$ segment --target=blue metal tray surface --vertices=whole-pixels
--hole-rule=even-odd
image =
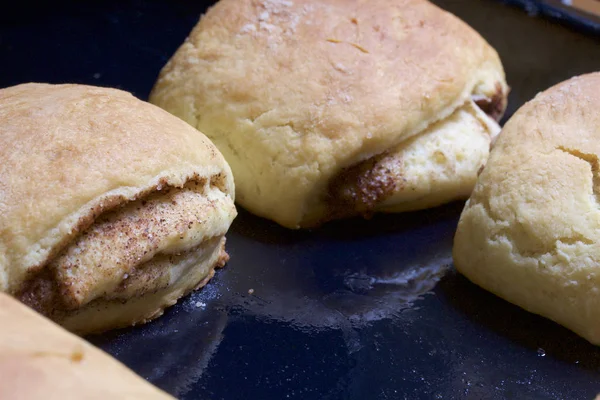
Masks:
[[[498,0],[507,4],[517,6],[522,8],[531,16],[542,16],[550,19],[556,22],[567,25],[574,29],[578,30],[591,35],[600,35],[600,17],[576,8],[573,4],[572,0]]]
[[[453,270],[451,256],[452,238],[463,204],[455,203],[428,211],[335,222],[313,231],[289,231],[241,210],[227,238],[231,261],[206,288],[184,299],[159,319],[147,325],[88,338],[158,386],[183,399],[592,399],[600,390],[600,350],[560,326],[522,310],[474,286]],[[181,43],[210,2],[194,1],[106,1],[59,1],[43,5],[22,2],[0,15],[0,87],[31,81],[84,83],[122,88],[145,100],[161,67]],[[503,60],[512,89],[507,117],[536,93],[571,76],[600,69],[600,40],[589,26],[570,18],[564,26],[551,19],[533,17],[514,6],[491,0],[439,0],[435,3],[466,20],[497,48]]]

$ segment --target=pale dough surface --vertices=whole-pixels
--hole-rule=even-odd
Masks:
[[[531,312],[547,317],[572,330],[596,345],[600,344],[600,180],[599,172],[600,146],[600,72],[570,79],[545,91],[523,106],[507,123],[494,146],[489,159],[461,216],[455,238],[453,254],[456,268],[474,283]]]
[[[0,394],[0,399],[38,400],[88,399],[93,400],[119,399],[128,400],[166,400],[174,398],[154,387],[107,354],[34,312],[5,294],[0,293]]]
[[[333,179],[346,169],[391,150],[435,124],[448,118],[473,97],[487,99],[497,97],[496,112],[504,111],[507,88],[501,63],[495,50],[476,32],[456,17],[423,0],[373,0],[363,1],[333,0],[221,0],[206,13],[162,71],[150,97],[151,101],[201,130],[218,146],[231,166],[236,180],[237,201],[250,211],[291,228],[315,226],[333,217],[340,207],[332,209],[328,189]],[[416,180],[420,193],[429,193],[426,201],[410,202],[405,194],[395,193],[400,209],[418,208],[418,204],[435,204],[471,191],[473,179],[460,177],[446,190],[430,189],[432,179]],[[451,153],[465,144],[459,137],[463,129],[459,126],[453,140],[444,142],[445,151]],[[470,145],[477,162],[488,148],[485,141],[477,140]],[[435,167],[427,171],[418,171],[418,175],[431,175],[440,168]],[[391,193],[379,193],[375,203],[380,203]],[[350,206],[341,212],[360,213]],[[479,164],[469,175],[475,176]]]

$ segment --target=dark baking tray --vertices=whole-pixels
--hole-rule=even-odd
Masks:
[[[556,22],[566,24],[573,28],[587,33],[593,35],[600,35],[600,18],[596,15],[590,13],[576,8],[570,4],[572,0],[498,0],[508,4],[518,6],[522,8],[531,16],[542,16],[550,19]],[[594,0],[599,2],[600,0]]]
[[[336,222],[310,232],[289,231],[241,211],[227,238],[231,261],[206,288],[185,299],[152,324],[89,338],[152,382],[183,399],[592,399],[600,389],[600,350],[556,324],[526,312],[474,286],[453,270],[450,257],[453,234],[463,204],[456,203],[429,211]],[[0,87],[29,81],[86,83],[124,88],[145,100],[161,67],[177,48],[208,4],[200,1],[57,1],[50,3],[19,2],[0,14]],[[600,40],[592,26],[597,20],[570,18],[568,13],[542,18],[531,12],[532,1],[454,0],[438,0],[439,5],[466,20],[495,46],[503,59],[512,90],[508,115],[542,89],[575,75],[600,69]],[[516,7],[525,3],[533,16]]]

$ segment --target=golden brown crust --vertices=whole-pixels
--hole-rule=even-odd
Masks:
[[[600,344],[600,253],[598,249],[600,226],[598,163],[600,156],[600,72],[570,79],[545,91],[523,106],[507,123],[495,144],[486,167],[481,173],[474,191],[461,216],[455,239],[453,252],[456,268],[476,284],[530,311],[547,317],[567,327],[595,344]]]
[[[272,219],[285,226],[294,228],[319,223],[328,212],[326,192],[331,180],[342,170],[386,151],[424,130],[428,126],[447,117],[473,95],[493,98],[498,84],[507,93],[503,70],[496,52],[474,31],[460,20],[423,0],[372,0],[368,1],[328,0],[221,0],[205,14],[186,40],[162,71],[151,95],[151,101],[202,130],[215,142],[235,171],[238,202],[254,213]]]
[[[229,254],[225,251],[226,238],[223,238],[222,246],[219,255],[218,259],[215,265],[215,268],[223,268],[228,262],[230,258]]]
[[[0,293],[0,318],[2,325],[0,332],[0,399],[35,400],[41,399],[50,400],[83,398],[90,399],[172,399],[172,397],[152,386],[110,356],[44,318],[5,294]]]
[[[93,231],[107,215],[125,213],[129,204],[151,197],[167,188],[179,189],[193,182],[204,182],[206,187],[198,199],[205,203],[206,219],[195,232],[192,246],[212,237],[222,238],[235,215],[233,179],[229,167],[222,156],[206,137],[185,123],[160,109],[119,90],[77,85],[26,84],[0,90],[0,291],[19,294],[31,304],[43,303],[43,309],[53,316],[52,304],[57,303],[75,310],[117,284],[131,266],[129,262],[98,261],[97,265],[80,265],[44,271],[63,252],[85,250],[79,243],[84,232]],[[205,277],[200,274],[187,274],[194,282],[181,282],[171,275],[174,293],[182,293]],[[136,225],[128,222],[106,238],[136,240],[126,234]],[[140,302],[131,313],[123,311],[123,315],[130,315],[133,323],[146,316]],[[162,308],[173,301],[167,287],[162,292],[166,297],[162,301],[155,297],[153,307]],[[165,239],[154,251],[168,252],[172,245]],[[80,317],[81,326],[72,326],[76,330],[85,332],[85,318]],[[197,272],[208,273],[209,265],[200,265]],[[205,263],[211,258],[216,247],[207,253]],[[105,247],[112,245],[98,240],[87,247],[104,243]],[[114,274],[119,275],[113,284],[107,281]],[[164,264],[177,270],[177,265]],[[118,324],[126,324],[121,317]],[[124,303],[123,310],[131,306]]]

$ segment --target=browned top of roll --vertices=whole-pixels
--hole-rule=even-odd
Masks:
[[[33,270],[44,265],[51,256],[80,231],[88,226],[102,212],[165,186],[181,187],[190,179],[203,179],[222,174],[221,189],[233,197],[233,181],[229,167],[222,156],[206,137],[184,122],[157,107],[134,98],[131,94],[119,90],[77,85],[26,84],[0,90],[0,291],[15,291]]]
[[[297,227],[314,210],[319,208],[319,196],[326,191],[328,181],[342,169],[382,152],[423,130],[429,125],[448,116],[472,94],[492,97],[500,84],[506,93],[502,66],[495,50],[475,31],[456,17],[423,0],[221,0],[207,12],[163,70],[151,96],[151,101],[199,128],[216,143],[235,172],[239,203],[258,214],[269,217],[286,226]]]

